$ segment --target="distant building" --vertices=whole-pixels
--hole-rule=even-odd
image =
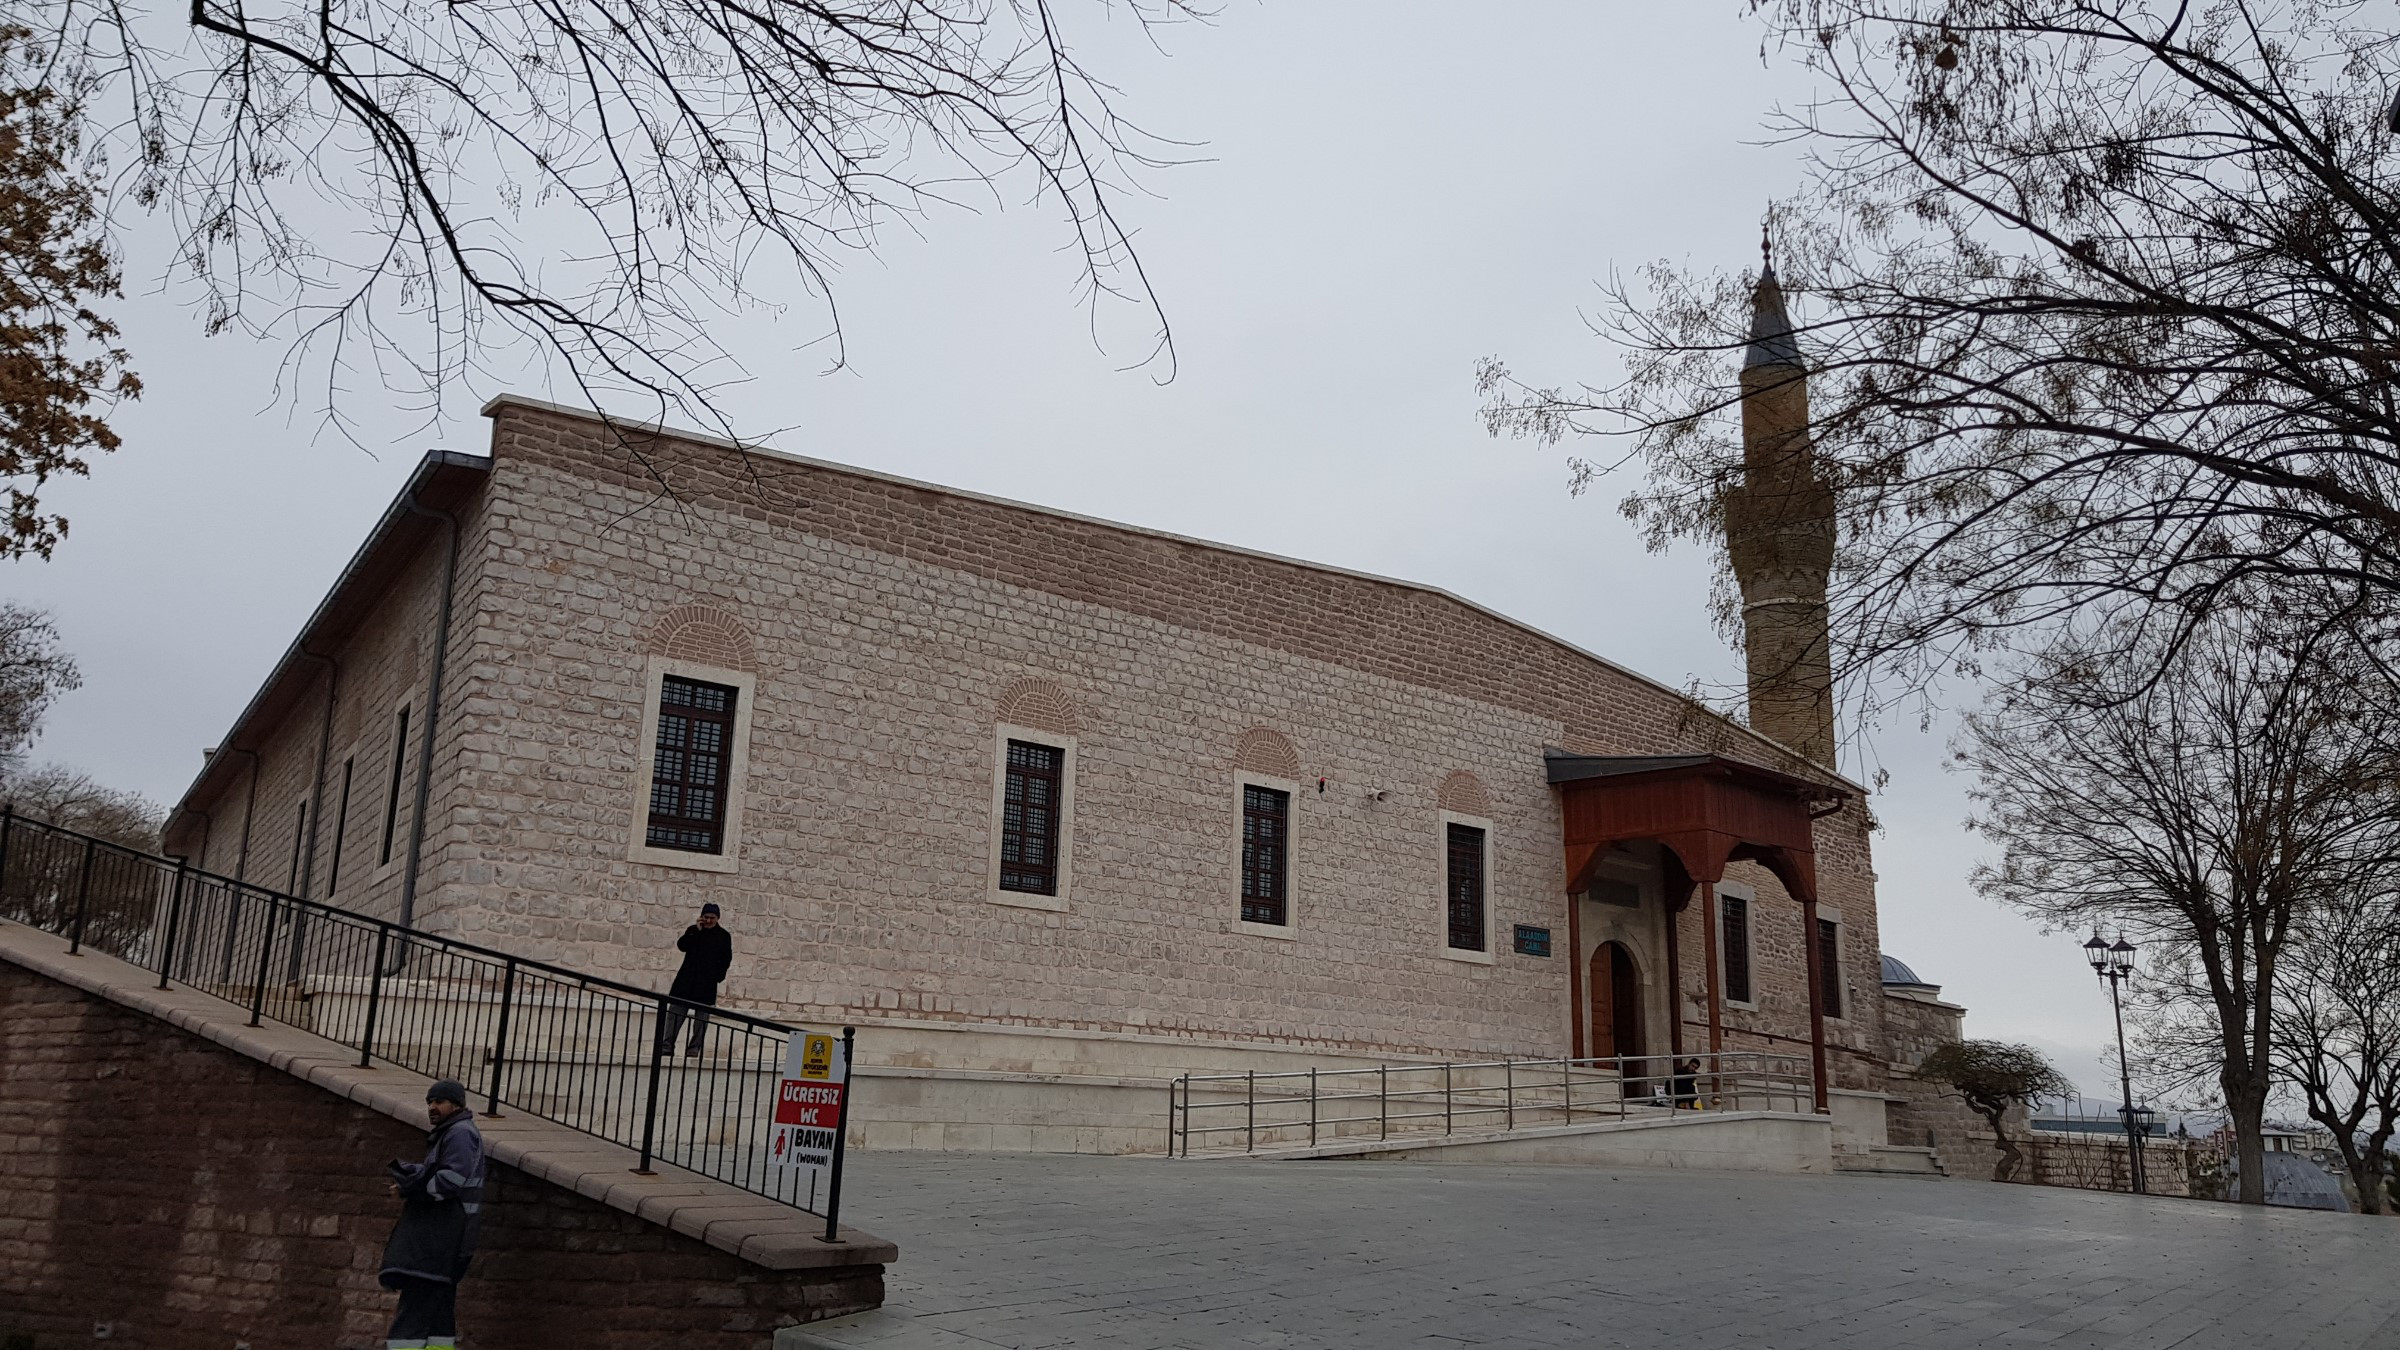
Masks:
[[[2308,1151],[2310,1141],[2308,1131],[2269,1124],[2262,1131],[2265,1201],[2268,1205],[2351,1212],[2353,1207],[2340,1175]],[[2237,1186],[2241,1168],[2238,1151],[2228,1147],[2225,1153],[2229,1192]]]
[[[2124,1138],[2126,1131],[2121,1102],[2117,1097],[2093,1098],[2071,1090],[2061,1098],[2037,1100],[2031,1112],[2030,1127],[2038,1132],[2065,1135],[2100,1135]],[[2192,1119],[2179,1112],[2163,1110],[2138,1099],[2135,1104],[2136,1121],[2145,1136],[2162,1138],[2171,1135],[2190,1138]]]

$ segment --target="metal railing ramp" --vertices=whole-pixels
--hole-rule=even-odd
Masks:
[[[1762,1052],[1730,1051],[1676,1056],[1522,1059],[1183,1076],[1171,1083],[1169,1154],[1178,1157],[1334,1157],[1433,1144],[1650,1124],[1707,1123],[1731,1112],[1813,1112],[1812,1083],[1805,1058]]]

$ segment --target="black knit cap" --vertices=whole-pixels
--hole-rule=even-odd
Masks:
[[[451,1080],[443,1080],[433,1084],[428,1090],[426,1096],[426,1102],[446,1101],[462,1107],[466,1106],[467,1100],[466,1090],[461,1083]]]

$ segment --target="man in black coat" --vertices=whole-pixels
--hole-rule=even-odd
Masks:
[[[462,1085],[447,1079],[430,1087],[427,1098],[430,1123],[425,1160],[421,1163],[391,1162],[391,1194],[406,1203],[388,1242],[378,1276],[381,1284],[400,1293],[398,1311],[389,1333],[388,1346],[456,1350],[455,1304],[458,1286],[474,1254],[480,1229],[486,1154]]]
[[[703,1005],[714,1005],[718,987],[730,967],[733,952],[729,933],[721,927],[719,905],[705,904],[698,919],[676,942],[684,956],[669,993],[673,998]],[[678,1032],[689,1015],[692,1023],[685,1056],[700,1056],[709,1015],[705,1008],[687,1009],[682,1003],[669,1004],[661,1024],[658,1045],[661,1054],[671,1054]]]

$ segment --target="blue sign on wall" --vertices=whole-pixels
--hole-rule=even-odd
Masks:
[[[1515,951],[1520,954],[1548,958],[1551,954],[1551,929],[1520,924],[1515,926]]]

